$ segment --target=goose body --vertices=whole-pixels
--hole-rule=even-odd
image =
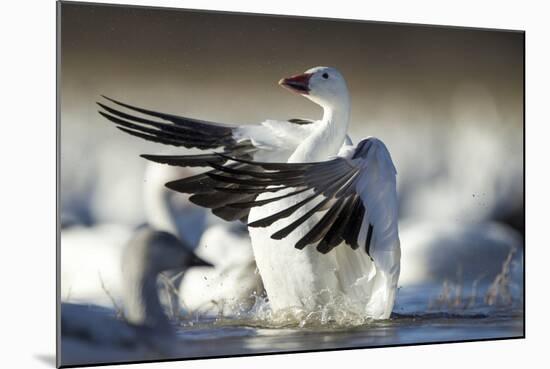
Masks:
[[[147,159],[159,163],[180,166],[209,166],[213,169],[203,174],[170,182],[165,185],[175,191],[194,194],[190,199],[195,204],[212,209],[214,214],[228,221],[239,220],[248,224],[255,259],[273,312],[292,311],[307,314],[321,310],[331,312],[346,311],[364,318],[384,319],[389,317],[393,307],[400,267],[400,248],[397,221],[396,171],[387,147],[378,139],[369,136],[354,146],[347,134],[351,106],[347,84],[338,70],[330,67],[316,67],[296,76],[280,80],[281,85],[309,99],[323,108],[323,118],[317,121],[293,120],[286,122],[268,121],[256,126],[231,126],[151,111],[108,99],[117,105],[146,116],[145,118],[126,113],[100,103],[103,111],[99,112],[125,132],[147,140],[176,146],[195,147],[205,150],[223,147],[223,152],[198,155],[142,155]]]
[[[395,298],[400,266],[400,247],[395,218],[391,222],[389,239],[384,245],[382,238],[372,252],[378,251],[379,268],[377,269],[370,255],[361,247],[354,249],[337,245],[328,253],[321,253],[315,248],[298,249],[293,247],[320,222],[324,214],[318,211],[310,217],[298,228],[282,240],[272,239],[273,234],[298,220],[314,208],[319,201],[300,207],[295,213],[264,228],[250,227],[249,231],[257,265],[270,300],[271,308],[275,311],[297,311],[305,314],[323,309],[331,314],[341,310],[361,316],[377,319],[385,319],[390,316]],[[311,196],[311,191],[250,209],[249,222],[264,218],[295,205]],[[320,161],[327,160],[338,153],[323,158],[324,153],[331,152],[323,149],[320,142],[316,142],[301,152],[311,161]],[[369,222],[363,222],[358,238],[358,244],[366,245]],[[262,194],[256,199],[260,201],[272,198],[273,194]],[[305,160],[297,155],[292,155],[288,160]],[[386,204],[391,207],[396,214],[397,202]],[[382,143],[378,141],[380,151],[385,149]],[[349,217],[351,221],[363,221]],[[344,151],[348,148],[343,146],[340,151]],[[287,193],[296,190],[291,188]],[[392,192],[389,197],[394,198]]]

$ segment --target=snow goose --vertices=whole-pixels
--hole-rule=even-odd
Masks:
[[[157,277],[163,271],[177,269],[184,270],[193,266],[212,266],[196,256],[175,237],[167,232],[153,230],[146,226],[137,231],[135,235],[127,244],[124,250],[122,260],[122,270],[124,278],[124,321],[116,319],[110,310],[92,305],[83,305],[68,303],[61,303],[61,365],[73,365],[117,361],[140,360],[148,358],[162,357],[170,354],[170,340],[174,334],[174,330],[160,303],[157,288]]]
[[[309,99],[323,108],[322,119],[315,121],[296,119],[282,122],[268,121],[252,126],[235,126],[210,122],[144,109],[105,97],[108,101],[131,112],[125,112],[102,103],[100,113],[124,132],[151,141],[169,145],[206,150],[222,149],[222,151],[195,155],[142,155],[145,159],[176,166],[210,166],[212,170],[199,175],[166,183],[167,187],[178,192],[194,194],[190,199],[195,204],[212,209],[214,214],[228,221],[237,220],[247,223],[257,265],[273,312],[295,312],[299,316],[321,310],[331,313],[346,312],[366,318],[384,319],[390,316],[394,303],[400,267],[400,248],[397,219],[396,170],[386,146],[378,138],[368,137],[354,146],[347,135],[351,105],[346,81],[337,69],[330,67],[315,67],[302,74],[283,79],[279,83],[290,90]]]

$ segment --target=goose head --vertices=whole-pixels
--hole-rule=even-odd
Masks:
[[[349,105],[349,94],[347,85],[343,76],[336,68],[319,66],[310,69],[301,74],[286,78],[281,79],[278,83],[282,86],[309,99],[324,108],[336,108]]]
[[[184,270],[190,267],[199,266],[211,266],[213,265],[201,259],[193,253],[190,247],[186,245],[176,237],[170,233],[163,231],[153,230],[149,228],[144,228],[138,232],[126,248],[123,260],[123,266],[127,269],[140,269],[143,273],[151,276],[155,276],[163,271],[174,270]]]

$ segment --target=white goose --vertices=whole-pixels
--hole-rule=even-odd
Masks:
[[[151,111],[106,98],[113,103],[144,116],[133,115],[99,103],[103,110],[99,112],[125,132],[144,139],[165,144],[209,150],[223,147],[223,152],[198,155],[142,155],[147,159],[161,163],[180,166],[209,166],[214,169],[200,175],[166,183],[168,188],[185,193],[194,193],[190,200],[196,204],[213,209],[214,214],[226,220],[240,220],[248,223],[255,257],[273,311],[308,313],[326,308],[353,313],[366,318],[384,319],[390,316],[394,303],[400,267],[400,248],[397,219],[396,171],[389,153],[383,142],[370,136],[353,146],[347,134],[350,115],[350,99],[346,82],[338,70],[330,67],[316,67],[296,76],[280,80],[280,84],[320,105],[325,111],[320,121],[293,119],[285,122],[267,121],[257,126],[231,126]]]

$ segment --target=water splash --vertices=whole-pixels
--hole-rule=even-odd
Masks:
[[[253,294],[254,304],[250,307],[249,299],[224,304],[220,304],[218,314],[214,317],[206,317],[198,312],[191,314],[192,319],[188,319],[182,324],[193,326],[207,322],[219,326],[244,326],[256,328],[322,328],[333,329],[355,327],[373,323],[373,319],[365,315],[364,311],[358,308],[358,304],[342,294],[338,295],[329,294],[324,305],[317,305],[315,309],[306,309],[300,306],[295,306],[273,311],[270,306],[269,299],[264,295]],[[224,307],[237,313],[230,316],[223,314]],[[317,296],[310,296],[312,300],[318,301]],[[322,291],[318,294],[326,293]],[[307,301],[304,305],[308,306]]]

